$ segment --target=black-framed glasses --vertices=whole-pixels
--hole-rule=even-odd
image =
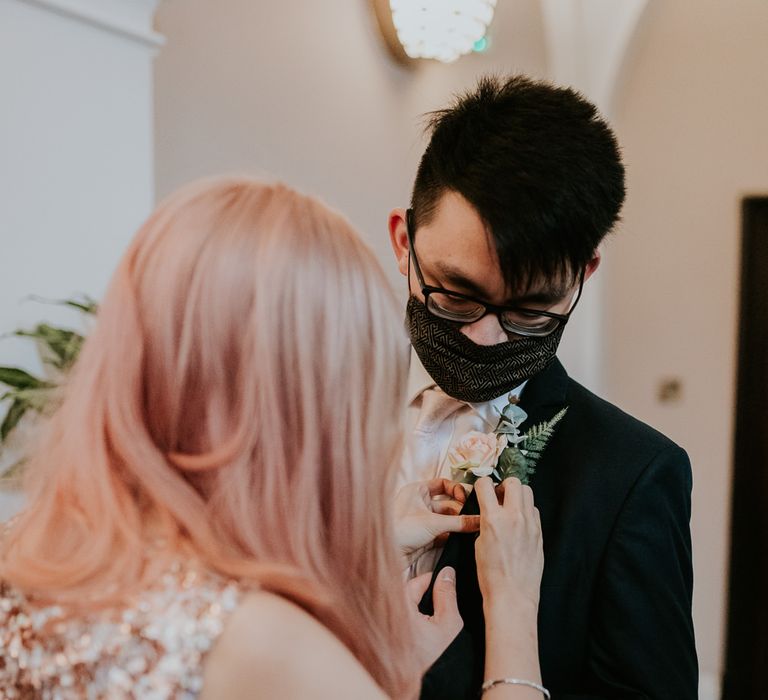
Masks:
[[[513,306],[500,306],[488,303],[465,294],[426,284],[415,252],[413,218],[412,209],[406,211],[406,224],[409,246],[409,253],[413,259],[415,273],[423,295],[426,308],[437,317],[463,325],[478,321],[490,313],[496,314],[502,327],[508,332],[523,336],[538,337],[548,336],[558,328],[567,323],[581,296],[585,274],[585,269],[581,272],[578,286],[569,309],[564,315],[549,311]]]

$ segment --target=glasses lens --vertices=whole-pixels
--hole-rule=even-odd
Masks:
[[[432,293],[428,295],[427,308],[435,315],[444,319],[461,323],[470,323],[478,319],[484,315],[486,309],[483,305],[476,302],[444,293]]]
[[[532,336],[545,336],[551,334],[560,324],[560,319],[537,315],[531,312],[512,310],[501,313],[501,323],[505,330],[523,335]]]

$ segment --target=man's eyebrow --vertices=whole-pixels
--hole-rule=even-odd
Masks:
[[[465,292],[473,296],[477,296],[482,299],[488,299],[487,291],[478,283],[468,278],[458,269],[446,263],[436,262],[435,267],[441,279],[456,291]],[[528,304],[537,304],[544,305],[553,304],[560,301],[566,297],[571,288],[560,285],[538,289],[534,291],[527,291],[511,299],[504,305],[524,307]]]
[[[514,298],[511,303],[516,306],[520,306],[524,307],[528,304],[553,304],[560,301],[565,298],[569,290],[561,287],[555,287],[532,292],[527,292],[520,296]]]
[[[435,265],[436,270],[442,280],[453,287],[458,291],[466,292],[471,295],[475,295],[483,298],[487,298],[487,291],[478,283],[468,278],[459,270],[449,264],[438,261]]]

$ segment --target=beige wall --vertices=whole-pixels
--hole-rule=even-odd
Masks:
[[[255,2],[251,0],[165,0],[160,6],[155,25],[168,41],[156,60],[156,185],[160,196],[192,177],[233,170],[277,177],[321,197],[346,213],[367,238],[394,276],[385,226],[389,209],[406,204],[413,174],[422,150],[419,123],[421,113],[442,106],[450,93],[471,85],[477,72],[514,70],[543,75],[545,68],[541,23],[536,0],[500,4],[497,20],[514,30],[499,38],[492,54],[471,56],[451,66],[423,63],[413,72],[393,63],[378,35],[368,0],[327,0],[323,2]]]
[[[635,43],[618,99],[616,124],[628,164],[629,195],[621,231],[609,245],[605,271],[607,293],[605,318],[608,398],[680,442],[691,454],[694,472],[695,619],[702,670],[710,672],[720,670],[723,639],[729,516],[740,239],[739,201],[746,192],[768,195],[768,4],[761,0],[677,0],[673,2],[652,1]],[[678,404],[660,404],[654,395],[659,381],[663,377],[681,377],[684,397]]]

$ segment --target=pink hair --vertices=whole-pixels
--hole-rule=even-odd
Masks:
[[[341,215],[283,185],[266,185],[242,177],[191,184],[162,203],[140,230],[120,263],[49,432],[28,468],[29,504],[1,545],[0,576],[30,594],[72,605],[97,605],[114,600],[147,583],[170,557],[186,549],[220,572],[290,596],[335,631],[388,694],[398,697],[415,690],[418,672],[411,658],[412,633],[392,531],[388,502],[400,449],[406,348],[398,307],[375,258]],[[150,542],[161,543],[156,554],[146,555]]]

